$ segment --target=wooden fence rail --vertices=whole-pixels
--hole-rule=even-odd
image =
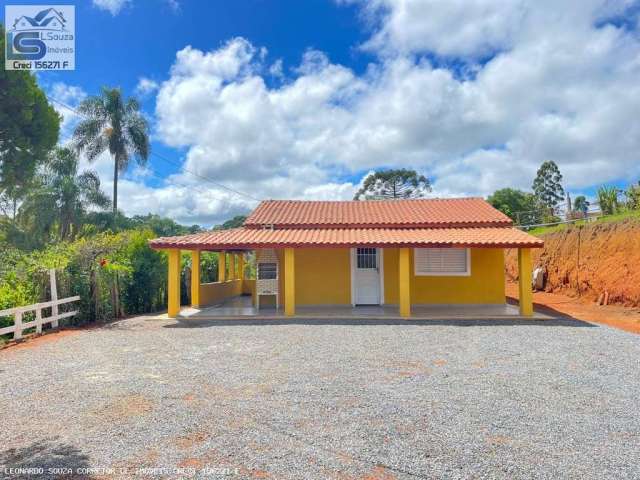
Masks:
[[[13,339],[21,339],[23,330],[34,327],[36,328],[36,333],[42,333],[42,324],[51,323],[54,328],[58,326],[58,321],[62,319],[71,317],[77,314],[77,310],[58,314],[42,318],[42,310],[46,308],[53,307],[79,300],[80,296],[76,296],[63,299],[35,304],[27,306],[19,307],[0,311],[0,317],[14,315],[14,324],[0,329],[0,335],[13,332]],[[24,313],[35,311],[36,318],[32,321],[23,323],[22,321]]]
[[[62,313],[58,313],[58,306],[64,304],[80,300],[79,296],[70,297],[62,299],[57,299],[57,292],[55,276],[55,270],[50,271],[52,301],[51,301],[3,310],[0,311],[0,317],[7,316],[14,316],[14,324],[0,329],[0,335],[9,333],[13,333],[13,340],[21,339],[24,330],[35,327],[38,334],[42,332],[42,324],[51,323],[53,328],[57,328],[59,320],[77,315],[78,311],[73,311]],[[35,311],[35,320],[28,322],[23,322],[23,314]],[[52,316],[42,318],[42,309],[51,308]]]

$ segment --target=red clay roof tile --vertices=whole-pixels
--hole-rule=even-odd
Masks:
[[[512,225],[511,219],[480,198],[454,198],[450,199],[422,199],[363,201],[317,201],[271,200],[261,202],[246,220],[244,226],[252,228],[273,225],[277,228],[319,228],[410,227],[435,228],[442,227],[473,227],[508,226]]]
[[[353,247],[360,246],[383,247],[432,247],[539,248],[543,247],[543,241],[513,227],[486,227],[484,228],[376,228],[370,229],[354,228],[294,229],[274,229],[240,228],[207,232],[183,236],[158,238],[150,241],[150,246],[157,249],[168,248],[175,248],[209,250],[222,250],[295,247]]]

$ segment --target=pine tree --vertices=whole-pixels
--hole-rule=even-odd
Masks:
[[[564,190],[561,184],[563,178],[556,163],[552,161],[544,161],[538,170],[532,187],[537,200],[541,206],[553,209],[564,199]]]
[[[354,195],[354,200],[381,199],[403,199],[424,197],[427,193],[431,191],[431,186],[429,180],[423,175],[419,175],[415,170],[403,169],[398,169],[394,170],[385,170],[369,174],[365,179],[362,188]]]

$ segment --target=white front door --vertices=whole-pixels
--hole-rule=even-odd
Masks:
[[[352,270],[353,274],[352,281],[353,303],[356,305],[378,305],[381,303],[380,284],[380,256],[379,249],[373,248],[356,248],[352,250]]]

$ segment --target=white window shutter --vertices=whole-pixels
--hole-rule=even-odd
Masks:
[[[415,274],[425,276],[461,276],[470,275],[469,250],[464,248],[418,248],[414,250],[414,260]]]

